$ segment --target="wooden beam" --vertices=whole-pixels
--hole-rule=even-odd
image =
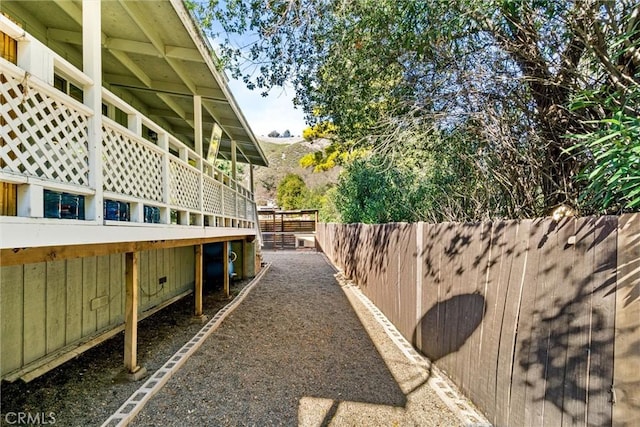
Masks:
[[[195,245],[195,281],[194,300],[195,309],[194,316],[202,316],[203,312],[203,245]]]
[[[196,86],[192,79],[189,76],[189,70],[185,69],[182,65],[180,61],[166,57],[165,60],[181,79],[183,82],[189,89],[193,95],[198,94],[198,91]]]
[[[171,58],[195,62],[203,62],[203,59],[198,50],[196,49],[187,48],[175,46],[170,46],[168,44],[165,48],[165,53],[166,57]]]
[[[54,0],[54,4],[55,3],[69,16],[78,24],[82,26],[83,22],[83,10],[77,7],[73,2],[64,0]]]
[[[70,31],[61,29],[53,28],[47,28],[47,37],[51,40],[72,44],[79,46],[83,45],[82,44],[82,32]]]
[[[152,80],[129,56],[122,52],[117,50],[111,50],[110,48],[109,52],[136,77],[147,87],[150,87],[152,84]]]
[[[118,51],[162,58],[162,53],[157,51],[154,46],[150,43],[117,38],[107,38],[104,44],[105,48],[111,51]]]
[[[193,106],[194,112],[193,116],[194,128],[194,147],[197,154],[201,157],[203,157],[203,130],[202,99],[199,95],[193,95]],[[202,170],[201,166],[199,170]]]
[[[229,263],[229,241],[224,241],[223,246],[223,280],[224,286],[223,284],[224,295],[229,298],[230,294],[230,290]]]
[[[101,244],[74,245],[0,249],[0,267],[68,259],[107,255],[116,253],[137,252],[147,250],[191,246],[201,244],[220,242],[245,238],[247,235],[237,234],[239,235],[172,240],[109,243]]]
[[[244,239],[241,241],[242,263],[242,277],[243,281],[249,277],[250,262],[253,263],[253,260],[250,259],[249,254],[250,245],[253,244]]]
[[[193,120],[188,120],[186,111],[175,101],[168,95],[164,93],[157,93],[158,98],[159,98],[168,106],[182,119],[194,129],[194,124]]]
[[[156,57],[160,58],[165,57],[194,62],[204,62],[202,57],[197,49],[166,45],[164,53],[157,50],[155,46],[151,43],[119,38],[104,37],[103,47],[107,49]],[[80,32],[54,28],[47,28],[47,34],[50,39],[80,46],[82,43],[82,37]]]
[[[150,86],[145,86],[140,83],[137,78],[130,76],[120,75],[105,73],[104,77],[104,81],[114,86],[121,87],[125,87],[133,91],[162,92],[181,97],[189,98],[193,95],[185,84],[159,81],[155,80],[150,80]],[[210,102],[223,103],[229,103],[223,97],[224,93],[218,88],[203,86],[196,86],[197,93]]]
[[[126,289],[125,312],[125,334],[124,357],[124,365],[130,373],[134,373],[141,368],[137,364],[137,333],[138,311],[138,258],[139,256],[137,252],[128,252],[125,257],[125,283]]]

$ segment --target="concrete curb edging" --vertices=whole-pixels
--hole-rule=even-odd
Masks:
[[[190,340],[184,345],[160,368],[137,390],[122,404],[120,408],[103,423],[101,427],[127,426],[153,396],[159,391],[187,360],[218,327],[229,314],[234,311],[261,279],[270,267],[270,262],[260,272],[231,302],[218,311],[210,321]]]

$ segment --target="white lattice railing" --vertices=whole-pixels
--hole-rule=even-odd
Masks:
[[[160,149],[149,143],[140,140],[133,134],[123,129],[119,129],[119,125],[103,120],[103,157],[104,161],[103,174],[103,189],[106,191],[149,201],[163,202],[163,173],[162,166],[163,154]]]
[[[31,177],[59,183],[85,186],[89,185],[89,165],[86,126],[87,120],[92,114],[88,108],[69,97],[61,97],[57,90],[9,63],[5,63],[0,74],[0,116],[3,122],[0,128],[0,161],[2,173],[25,177]]]
[[[170,161],[170,196],[169,201],[171,205],[195,210],[199,210],[200,190],[199,182],[200,172],[196,169],[187,164],[182,163],[179,159],[172,158]]]
[[[206,215],[222,216],[223,213],[222,208],[222,200],[223,184],[208,176],[205,176],[203,182],[203,209]]]
[[[92,158],[101,159],[102,174],[98,179],[105,199],[112,199],[130,204],[132,210],[131,221],[144,222],[143,207],[154,206],[162,212],[160,222],[169,224],[176,217],[181,225],[255,226],[253,195],[153,122],[109,91],[103,88],[103,102],[118,108],[130,117],[157,133],[159,139],[157,144],[142,138],[139,125],[127,128],[106,117],[102,117],[102,141],[99,155]],[[0,58],[0,177],[0,181],[39,186],[41,194],[44,189],[88,195],[98,194],[91,181],[91,157],[88,140],[88,121],[93,115],[92,110],[35,76]],[[34,216],[32,209],[18,209],[19,215]],[[102,211],[102,206],[93,206],[93,211]],[[171,215],[171,211],[178,211],[180,215]]]

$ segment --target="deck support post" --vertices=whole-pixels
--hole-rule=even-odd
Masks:
[[[142,369],[137,365],[137,333],[138,311],[138,276],[139,254],[136,252],[129,252],[125,254],[125,278],[126,286],[125,317],[125,334],[124,357],[124,363],[125,367],[130,374],[134,374]]]
[[[249,247],[250,243],[245,239],[241,240],[242,263],[242,269],[241,273],[242,273],[241,277],[243,280],[249,277]]]
[[[195,308],[194,317],[203,317],[203,245],[195,245],[195,288],[194,292],[195,302],[194,304]]]
[[[223,241],[223,284],[224,282],[223,288],[224,294],[227,299],[230,295],[230,285],[229,262],[229,249],[230,241]]]

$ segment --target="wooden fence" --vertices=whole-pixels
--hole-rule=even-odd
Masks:
[[[258,211],[259,224],[261,232],[264,249],[282,249],[315,248],[315,234],[318,215],[318,210],[303,210],[285,211],[262,209]]]
[[[496,426],[635,425],[640,417],[640,214],[616,216],[564,219],[559,222],[547,219],[470,224],[451,223],[363,225],[318,224],[317,242],[327,256],[351,278],[410,341],[448,375]]]

